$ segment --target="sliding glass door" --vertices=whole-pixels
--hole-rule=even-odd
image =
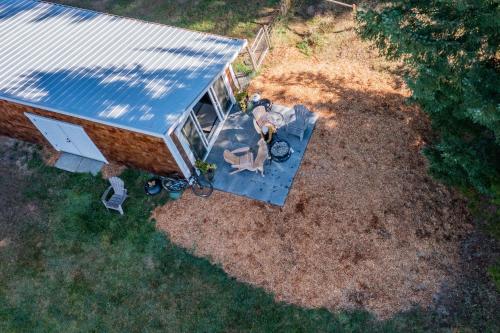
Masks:
[[[195,104],[190,111],[188,116],[183,123],[178,129],[176,133],[187,155],[193,164],[198,159],[203,160],[207,157],[208,153],[216,140],[223,123],[234,103],[234,98],[224,73],[223,75],[216,79],[212,85]]]
[[[215,96],[215,100],[218,102],[219,106],[224,114],[228,113],[233,103],[230,96],[231,96],[228,83],[226,81],[227,79],[225,75],[220,76],[214,83],[212,87],[212,91]]]
[[[198,159],[203,159],[203,158],[207,152],[207,147],[202,134],[198,128],[196,121],[191,114],[190,114],[183,126],[181,131],[182,135],[180,138],[182,144],[182,139],[186,140],[187,145],[190,150],[186,150],[186,147],[183,145],[190,158],[195,160]]]

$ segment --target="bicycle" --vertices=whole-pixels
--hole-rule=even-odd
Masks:
[[[166,190],[170,192],[181,192],[190,187],[194,194],[201,197],[208,197],[212,194],[213,190],[213,186],[211,182],[207,180],[203,176],[199,176],[194,169],[190,178],[186,179],[175,173],[170,175],[161,177],[162,187]]]

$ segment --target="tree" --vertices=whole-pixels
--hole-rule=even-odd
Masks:
[[[431,174],[447,183],[464,188],[472,188],[500,204],[500,84],[499,72],[500,66],[499,36],[500,28],[500,9],[498,0],[399,0],[386,2],[374,8],[357,11],[358,30],[362,38],[373,41],[383,54],[392,59],[402,59],[408,68],[409,73],[405,79],[412,92],[412,99],[429,115],[436,138],[425,147],[424,152],[429,161]]]

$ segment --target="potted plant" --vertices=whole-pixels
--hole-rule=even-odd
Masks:
[[[201,173],[203,175],[211,182],[213,181],[215,174],[215,170],[217,169],[217,165],[214,163],[210,163],[200,160],[196,160],[195,165],[195,166]]]
[[[235,97],[239,105],[240,109],[244,112],[248,111],[247,110],[248,102],[248,92],[245,90],[236,94]]]
[[[156,177],[154,177],[149,179],[148,179],[144,186],[146,194],[152,196],[156,195],[160,193],[162,189],[161,182],[160,178]]]

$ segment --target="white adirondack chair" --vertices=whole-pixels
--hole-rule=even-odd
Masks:
[[[303,105],[295,105],[294,107],[295,119],[288,123],[286,129],[288,134],[290,134],[299,137],[302,142],[305,131],[307,129],[309,114],[310,116],[310,111]]]
[[[122,205],[128,196],[127,194],[127,190],[125,189],[123,180],[117,177],[113,177],[109,178],[110,185],[102,195],[101,200],[107,209],[112,209],[118,211],[122,215],[124,214],[123,210]],[[109,199],[108,198],[109,194],[112,189],[113,193]]]

